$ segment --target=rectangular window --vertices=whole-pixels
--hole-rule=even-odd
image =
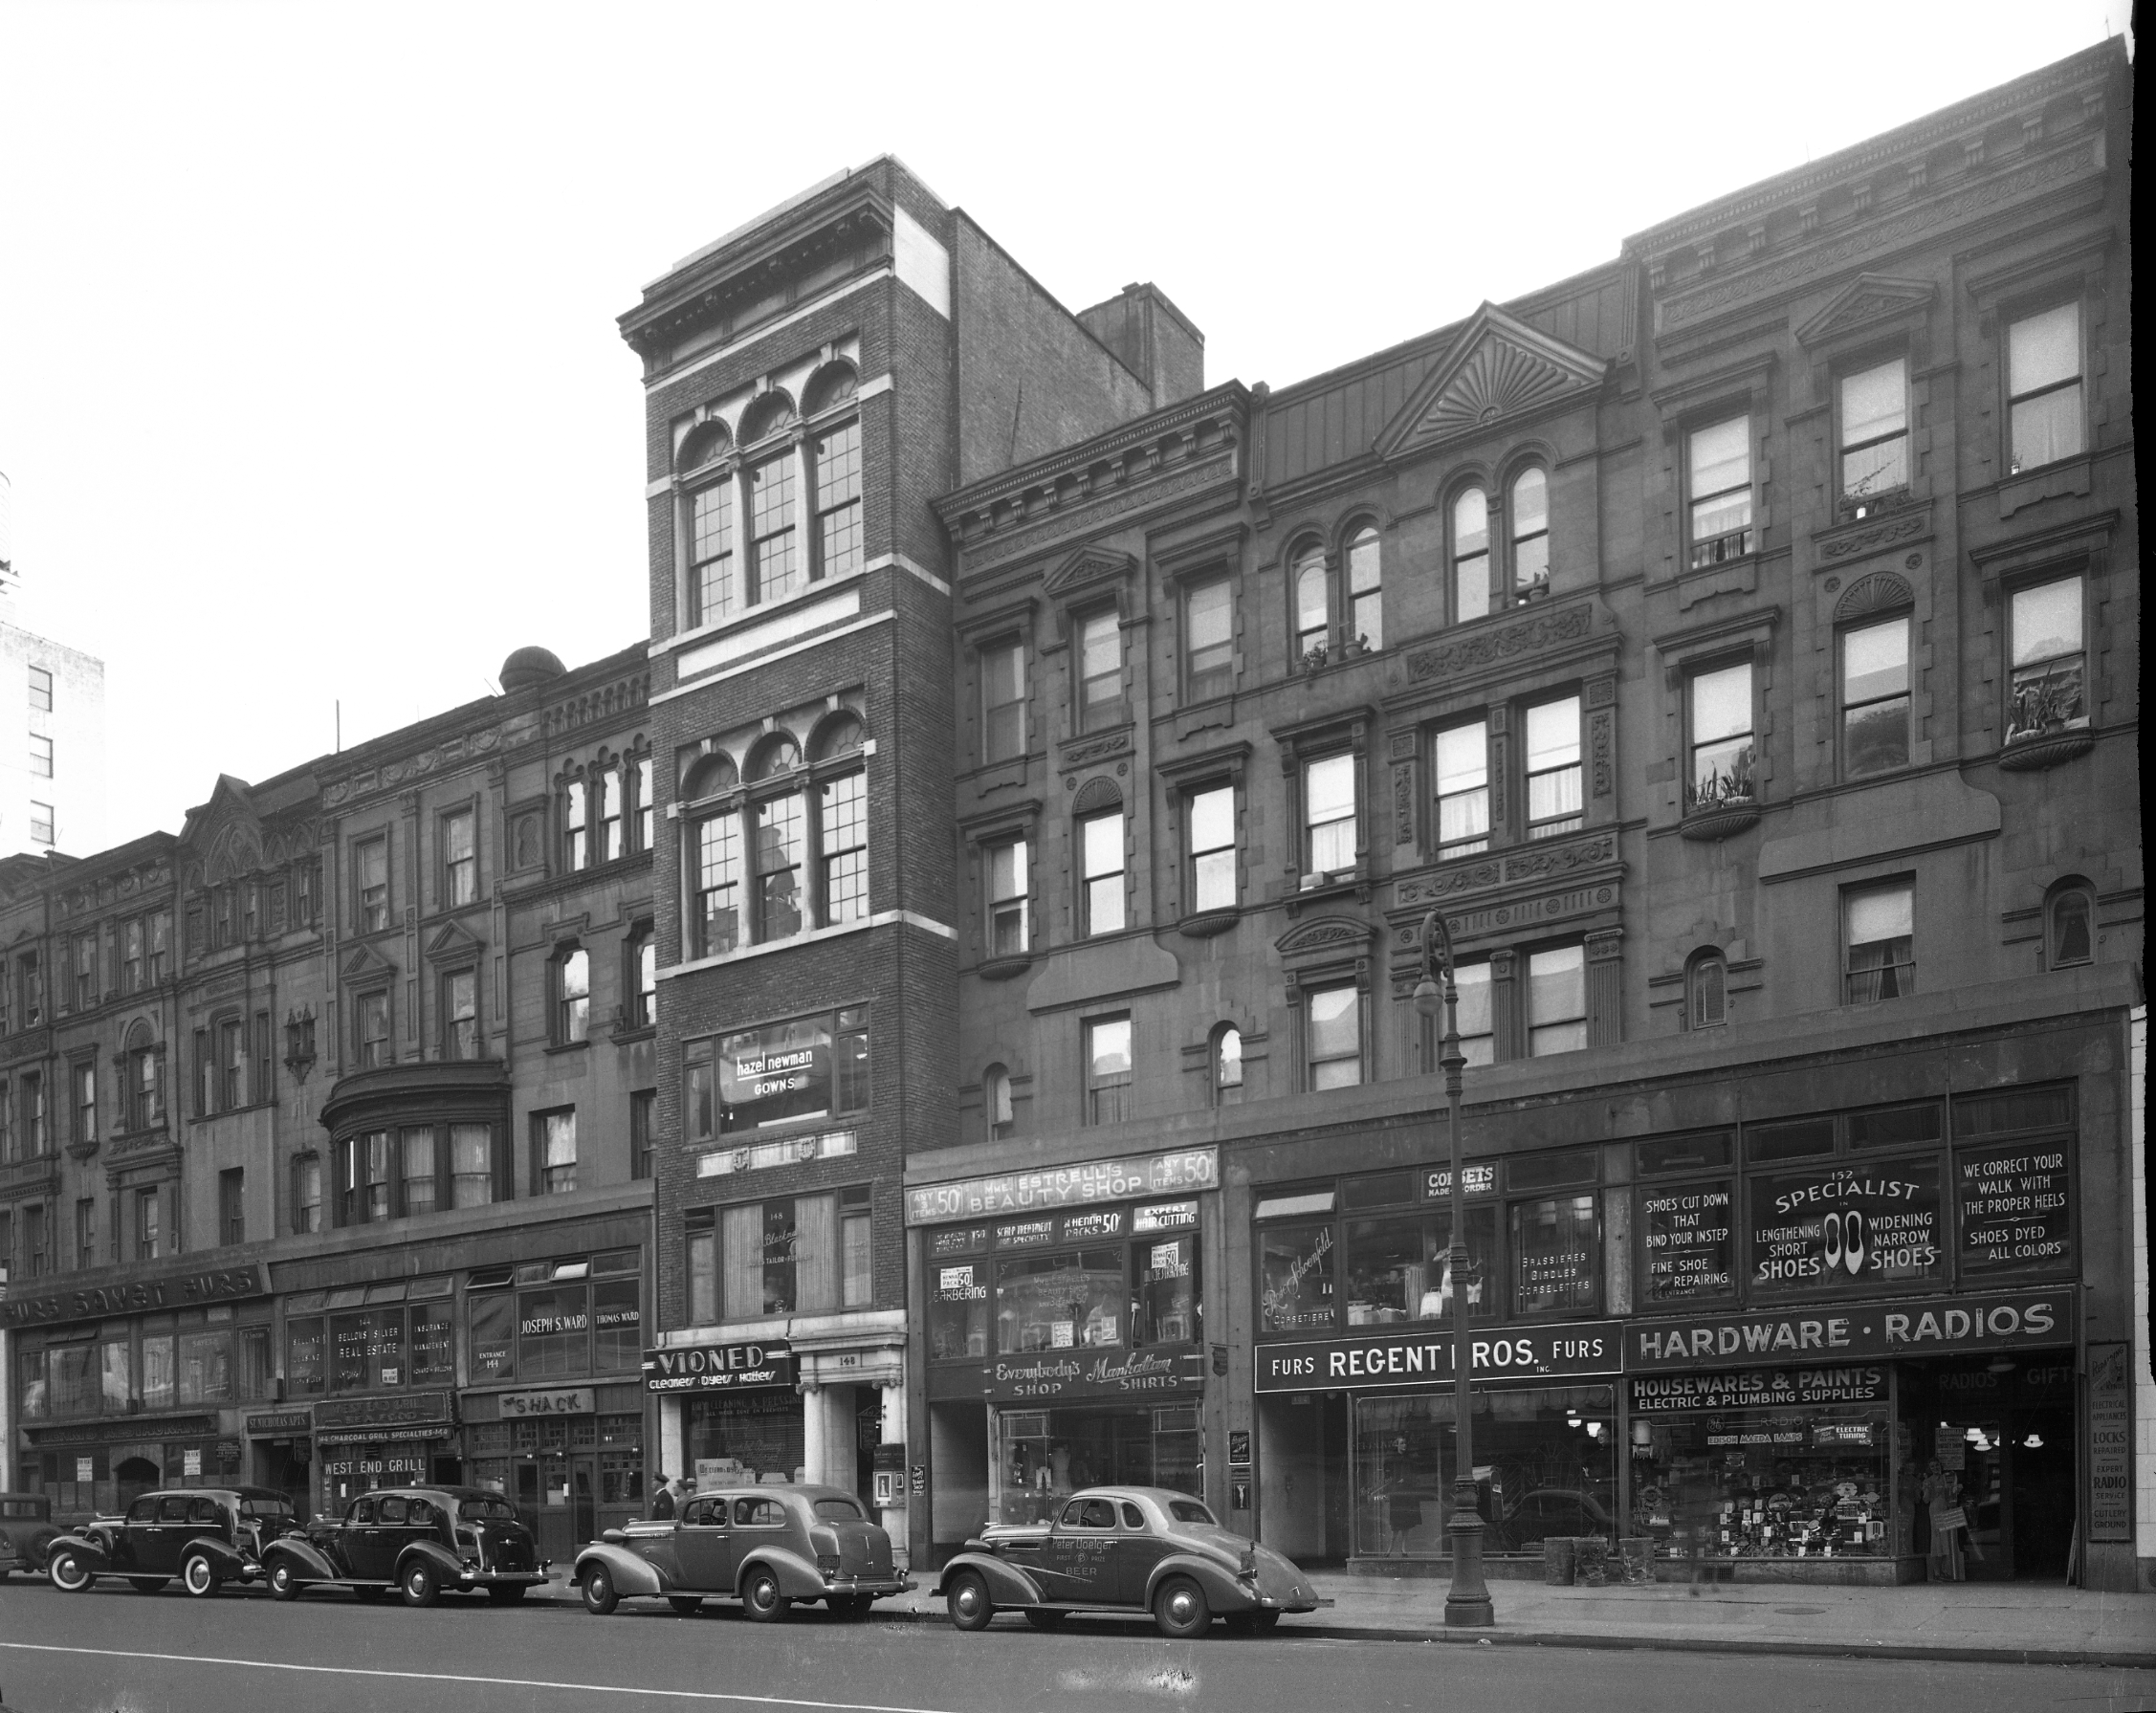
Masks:
[[[53,708],[53,677],[49,670],[31,665],[28,669],[28,705],[32,710],[51,712]]]
[[[390,1030],[390,996],[386,989],[356,996],[357,1058],[361,1068],[376,1068],[392,1064]]]
[[[853,773],[819,785],[819,836],[824,921],[826,926],[866,919],[869,913],[869,887],[865,774]]]
[[[77,1268],[88,1268],[98,1264],[97,1246],[97,1203],[94,1197],[77,1199],[75,1210],[76,1263]]]
[[[2079,303],[2068,302],[2010,324],[2008,356],[2012,450],[2011,470],[2015,473],[2079,453],[2086,447]]]
[[[586,782],[580,779],[571,780],[563,789],[561,798],[564,868],[570,871],[582,870],[590,865],[591,853]]]
[[[696,824],[695,944],[697,955],[714,955],[735,950],[740,939],[740,900],[742,874],[740,841],[740,815],[731,811],[707,818]]]
[[[796,490],[795,454],[790,448],[750,469],[747,475],[750,528],[750,604],[776,602],[794,593],[803,581],[797,547],[795,521]]]
[[[1075,653],[1080,678],[1079,729],[1096,730],[1121,723],[1125,716],[1122,685],[1122,638],[1118,612],[1112,609],[1089,615],[1081,622]]]
[[[31,841],[34,844],[49,846],[55,844],[55,810],[50,803],[32,801],[29,804],[29,821]]]
[[[1024,653],[1022,642],[1014,640],[986,647],[981,653],[983,717],[983,758],[987,763],[1009,759],[1023,754],[1025,745],[1025,706]]]
[[[452,1061],[474,1061],[480,1057],[477,1011],[477,972],[474,968],[447,972],[441,978],[441,999],[443,1018],[443,1058]]]
[[[835,578],[859,568],[863,561],[861,430],[858,422],[849,422],[813,438],[809,447],[816,475],[816,506],[818,516],[818,576]]]
[[[496,1197],[491,1126],[484,1124],[457,1124],[450,1126],[451,1206],[459,1209],[489,1204]]]
[[[2011,600],[2012,685],[2008,742],[2088,723],[2081,578],[2075,576],[2013,591]]]
[[[121,985],[122,994],[132,994],[140,991],[143,984],[143,955],[144,942],[143,918],[135,918],[123,924],[121,931]]]
[[[1583,824],[1579,697],[1572,696],[1529,707],[1526,713],[1526,773],[1529,838],[1538,840],[1577,830]]]
[[[1752,669],[1749,661],[1693,674],[1689,682],[1690,768],[1686,788],[1686,807],[1691,811],[1753,801]]]
[[[322,1220],[322,1169],[319,1155],[309,1153],[294,1159],[293,1227],[297,1234],[319,1232]]]
[[[588,1040],[589,1011],[589,954],[581,947],[572,947],[559,955],[555,964],[555,977],[557,986],[555,1038],[556,1044],[569,1044]]]
[[[477,900],[477,869],[474,812],[467,808],[446,816],[441,823],[444,867],[444,906],[452,909],[471,905]]]
[[[1467,1065],[1488,1065],[1494,1062],[1493,995],[1490,978],[1491,965],[1485,960],[1457,965],[1455,973],[1458,995],[1457,1022],[1463,1057]]]
[[[220,1240],[224,1246],[232,1246],[246,1242],[245,1222],[244,1168],[230,1168],[219,1173],[219,1219]]]
[[[1016,839],[987,847],[989,908],[989,953],[992,957],[1018,955],[1029,951],[1029,907],[1028,845],[1024,839]]]
[[[25,1157],[35,1158],[44,1156],[48,1150],[45,1087],[41,1074],[24,1073],[18,1079],[18,1087],[22,1104],[22,1125]]]
[[[646,923],[631,936],[628,958],[631,991],[628,1021],[632,1028],[649,1028],[656,1024],[656,943],[651,924]]]
[[[1362,1082],[1359,992],[1353,981],[1306,990],[1307,1087],[1315,1090],[1355,1086]]]
[[[1128,1016],[1091,1020],[1083,1024],[1086,1061],[1086,1096],[1085,1122],[1094,1126],[1120,1124],[1128,1117],[1133,1061],[1133,1023]]]
[[[1557,1313],[1594,1312],[1600,1305],[1601,1236],[1596,1195],[1588,1193],[1513,1203],[1510,1209],[1509,1231],[1513,1263],[1513,1315],[1523,1317]]]
[[[50,736],[32,734],[29,737],[29,771],[33,778],[55,778],[54,742]]]
[[[163,1254],[161,1195],[157,1187],[139,1189],[135,1195],[136,1260],[141,1261],[155,1261]]]
[[[98,941],[95,933],[77,935],[72,944],[73,965],[73,1009],[78,1013],[92,1008],[99,999],[97,973]]]
[[[684,1045],[682,1121],[685,1136],[692,1141],[707,1140],[718,1134],[716,1122],[715,1044],[710,1039],[689,1042]]]
[[[577,1137],[575,1109],[570,1109],[533,1115],[535,1154],[533,1178],[535,1194],[548,1195],[571,1193],[577,1186]]]
[[[74,1067],[75,1092],[75,1141],[86,1144],[98,1141],[97,1069],[95,1062],[79,1064]]]
[[[1529,1055],[1535,1057],[1578,1050],[1587,1046],[1584,947],[1575,945],[1531,952],[1528,956],[1528,1013]]]
[[[1311,876],[1353,869],[1356,858],[1356,756],[1346,753],[1312,761],[1306,766],[1304,776],[1307,845],[1304,872]]]
[[[1906,487],[1909,481],[1908,448],[1907,367],[1905,360],[1900,358],[1841,378],[1838,388],[1840,422],[1840,492],[1846,500],[1860,500]]]
[[[839,1192],[842,1261],[842,1285],[841,1307],[848,1308],[869,1307],[873,1300],[870,1191],[867,1185],[849,1187]]]
[[[1188,801],[1188,836],[1190,850],[1190,913],[1236,908],[1239,900],[1235,817],[1235,790],[1233,784],[1222,784],[1193,793]]]
[[[1434,758],[1438,817],[1439,855],[1441,860],[1486,851],[1489,828],[1488,753],[1486,722],[1480,719],[1440,731],[1436,737]]]
[[[1745,555],[1751,551],[1752,498],[1749,450],[1750,417],[1742,415],[1694,431],[1688,437],[1690,562],[1695,569]]]
[[[153,911],[148,919],[147,950],[145,963],[145,978],[149,984],[156,985],[166,979],[168,974],[172,933],[172,919],[170,911]]]
[[[1233,648],[1231,586],[1224,579],[1196,586],[1188,594],[1185,604],[1186,636],[1185,700],[1197,702],[1226,693],[1233,687]]]
[[[733,614],[737,602],[734,570],[734,476],[730,473],[715,482],[693,493],[690,499],[690,625],[693,626],[717,622]]]
[[[800,869],[803,857],[804,818],[802,794],[790,793],[755,803],[756,935],[759,942],[790,937],[804,927]]]
[[[709,1324],[718,1320],[719,1289],[716,1225],[710,1209],[691,1212],[685,1220],[689,1318],[692,1324]]]
[[[164,1059],[161,1049],[150,1048],[138,1051],[133,1057],[133,1129],[145,1130],[162,1123],[165,1117]]]
[[[598,789],[599,823],[597,846],[599,863],[612,863],[624,855],[624,781],[621,768],[617,763],[601,771]]]
[[[654,763],[651,757],[646,756],[634,761],[636,848],[640,850],[652,850],[655,813],[654,781]]]
[[[399,1137],[402,1214],[407,1217],[432,1213],[438,1202],[439,1167],[434,1128],[429,1126],[406,1128]]]
[[[782,1021],[723,1037],[718,1041],[717,1121],[720,1131],[738,1131],[803,1119],[863,1110],[869,1102],[868,1008],[852,1007]],[[685,1050],[685,1123],[692,1137],[710,1133],[708,1041],[690,1043]]]
[[[1843,754],[1844,775],[1854,779],[1907,765],[1910,758],[1909,617],[1905,614],[1845,631],[1841,638]]]
[[[388,925],[389,896],[386,839],[378,838],[362,843],[355,847],[356,902],[359,932],[368,933],[384,931]]]
[[[1089,936],[1121,931],[1125,925],[1125,861],[1123,818],[1120,808],[1086,818],[1078,823],[1083,865],[1084,907],[1083,934]]]
[[[272,1048],[272,1018],[269,1012],[256,1012],[253,1021],[253,1041],[248,1059],[249,1085],[248,1095],[250,1102],[259,1104],[268,1102],[274,1095],[272,1077],[274,1063]]]
[[[633,1180],[647,1180],[652,1177],[656,1114],[656,1089],[631,1091],[629,1111],[629,1128],[631,1176]]]
[[[1847,1003],[1861,1005],[1914,993],[1913,931],[1913,885],[1906,880],[1881,886],[1848,889],[1843,895],[1845,945],[1845,992]]]
[[[39,1277],[50,1270],[50,1259],[47,1213],[44,1202],[30,1202],[24,1209],[24,1241],[25,1271],[32,1278]]]

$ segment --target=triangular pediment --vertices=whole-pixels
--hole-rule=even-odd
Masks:
[[[1797,341],[1808,347],[1847,332],[1898,318],[1910,312],[1927,309],[1935,293],[1931,281],[1866,273],[1839,291],[1820,311],[1795,330]]]
[[[1276,941],[1276,951],[1285,957],[1323,950],[1366,947],[1375,932],[1369,923],[1348,916],[1320,916],[1290,929]]]
[[[370,980],[394,977],[397,968],[370,946],[363,944],[349,953],[340,964],[340,979],[347,984],[363,984]]]
[[[1049,573],[1044,583],[1044,592],[1052,600],[1062,601],[1096,585],[1105,586],[1130,579],[1136,570],[1136,560],[1130,555],[1089,545],[1073,553]]]
[[[220,775],[208,802],[191,813],[180,839],[190,854],[190,885],[219,885],[265,867],[263,828],[247,783],[229,775]]]
[[[1537,330],[1486,302],[1471,318],[1446,358],[1430,372],[1377,439],[1376,450],[1381,458],[1419,452],[1482,434],[1572,400],[1590,397],[1600,388],[1608,368],[1607,361]]]
[[[429,961],[439,964],[459,964],[474,960],[484,952],[483,942],[460,923],[451,921],[441,928],[427,944],[424,954]]]

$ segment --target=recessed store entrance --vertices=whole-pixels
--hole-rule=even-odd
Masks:
[[[2032,1355],[1908,1365],[1903,1377],[1903,1419],[1912,1425],[1920,1497],[1927,1478],[1930,1500],[1920,1499],[1917,1532],[1932,1576],[1974,1581],[2065,1580],[2076,1520],[2074,1373],[2071,1351]],[[1959,1553],[1933,1549],[1932,1516],[1939,1499],[1956,1490],[1967,1523]]]
[[[1260,1481],[1259,1539],[1304,1566],[1345,1563],[1351,1549],[1349,1402],[1344,1391],[1259,1396],[1256,1403]]]

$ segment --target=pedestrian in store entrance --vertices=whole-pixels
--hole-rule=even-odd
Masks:
[[[1961,1581],[1966,1579],[1963,1535],[1966,1519],[1962,1504],[1963,1489],[1959,1474],[1947,1470],[1941,1460],[1933,1458],[1927,1465],[1922,1490],[1929,1523],[1928,1574],[1933,1581]]]
[[[654,1492],[650,1506],[650,1519],[656,1521],[671,1520],[676,1515],[676,1502],[671,1480],[661,1471],[654,1475]]]

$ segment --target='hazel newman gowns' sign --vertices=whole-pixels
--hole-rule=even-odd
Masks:
[[[1695,1315],[1679,1321],[1632,1323],[1624,1332],[1624,1366],[1629,1373],[1691,1368],[1711,1360],[1722,1367],[1737,1361],[1793,1364],[2071,1346],[2076,1340],[2078,1296],[2072,1285],[2046,1290],[2027,1290],[1956,1298],[1930,1297],[1874,1304],[1836,1304],[1779,1311]]]

